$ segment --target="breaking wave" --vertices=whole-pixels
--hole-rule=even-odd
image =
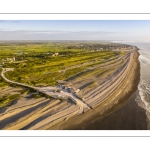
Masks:
[[[139,62],[140,60],[140,68],[141,66],[140,72],[141,76],[140,77],[140,82],[138,86],[139,94],[139,95],[136,99],[136,101],[140,107],[144,108],[146,111],[147,119],[148,119],[147,121],[149,125],[150,121],[150,50],[149,52],[150,48],[150,47],[147,47],[147,49],[142,51],[142,48],[140,51]],[[150,129],[149,127],[148,125],[148,129]]]
[[[140,62],[144,64],[150,65],[150,60],[142,55],[140,55],[139,58]]]

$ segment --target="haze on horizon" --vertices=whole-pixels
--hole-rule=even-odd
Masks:
[[[124,41],[141,42],[150,42],[150,21],[148,20],[0,20],[0,39],[1,41],[6,40],[107,40],[116,41],[120,40]]]

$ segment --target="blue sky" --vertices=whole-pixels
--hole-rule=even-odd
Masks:
[[[135,41],[139,41],[150,42],[150,21],[148,20],[137,20],[139,21],[133,20],[11,20],[0,20],[0,40],[116,40]]]

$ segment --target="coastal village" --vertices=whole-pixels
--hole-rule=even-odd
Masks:
[[[80,44],[82,45],[78,45],[70,46],[66,47],[66,51],[68,49],[79,49],[86,50],[92,52],[97,51],[112,50],[116,51],[117,50],[122,50],[129,49],[133,46],[127,45],[113,45],[115,46],[109,45],[90,45],[84,44],[86,45]],[[20,62],[26,60],[27,60],[28,55],[32,54],[30,53],[22,52],[21,50],[21,52],[10,54],[13,56],[4,58],[3,57],[0,61],[0,65],[3,65],[7,63],[15,63],[17,60],[17,62],[20,61]],[[40,56],[37,57],[53,57],[62,56],[65,54],[59,54],[59,52],[51,53],[44,52],[38,55]]]
[[[16,56],[11,57],[7,57],[0,60],[0,65],[3,65],[9,63],[13,63],[18,62],[19,64],[19,60],[21,63],[23,61],[27,61],[26,57],[29,56],[27,54],[29,53],[25,53],[19,54],[21,53],[15,53]],[[49,56],[53,57],[59,56],[59,53],[55,53]],[[22,57],[23,54],[24,57]],[[47,53],[46,54],[47,56]]]

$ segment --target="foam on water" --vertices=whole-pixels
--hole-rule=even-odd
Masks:
[[[150,43],[128,43],[128,44],[132,45],[130,44],[137,46],[140,50],[139,49],[140,57],[139,55],[140,67],[140,81],[138,86],[139,94],[136,98],[136,100],[135,100],[138,104],[138,105],[146,110],[147,120],[148,125],[148,129],[150,129]],[[125,44],[127,44],[126,42]]]
[[[140,54],[139,58],[141,70],[140,71],[141,76],[140,77],[140,82],[138,86],[139,92],[139,96],[137,96],[136,101],[140,107],[144,108],[146,110],[146,114],[148,119],[147,121],[149,125],[150,123],[150,43],[148,44],[144,44],[138,45],[137,43],[137,47],[141,49],[140,50],[139,52]],[[150,129],[149,126],[148,124],[148,129]]]
[[[150,65],[150,60],[142,55],[140,55],[139,58],[140,62],[146,65]]]

